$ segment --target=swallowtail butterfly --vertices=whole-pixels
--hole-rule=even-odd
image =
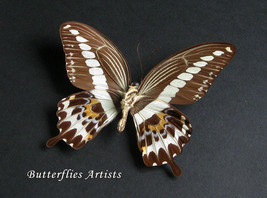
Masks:
[[[92,27],[78,22],[66,22],[60,26],[60,32],[66,59],[67,74],[71,83],[84,91],[70,95],[59,102],[57,114],[59,120],[57,126],[60,133],[46,142],[48,147],[54,146],[58,141],[62,140],[75,149],[79,149],[92,139],[122,111],[122,118],[118,124],[118,131],[123,132],[129,111],[133,117],[137,133],[138,146],[146,166],[159,166],[168,163],[174,175],[178,176],[182,173],[174,161],[174,157],[182,152],[184,145],[189,141],[192,131],[192,127],[187,116],[170,104],[177,104],[181,105],[193,103],[203,97],[220,71],[228,64],[235,54],[235,48],[232,44],[219,42],[201,44],[184,50],[174,54],[162,61],[149,72],[140,84],[130,84],[130,74],[126,60],[118,48],[104,35]]]

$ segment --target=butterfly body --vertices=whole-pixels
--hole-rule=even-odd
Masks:
[[[130,85],[129,88],[124,97],[121,101],[122,118],[121,119],[118,124],[118,130],[120,134],[123,130],[124,130],[126,122],[128,115],[130,109],[134,108],[134,104],[142,97],[138,96],[138,86]]]
[[[53,147],[60,139],[76,149],[80,149],[89,141],[96,137],[99,132],[116,117],[117,113],[122,112],[122,117],[118,124],[118,131],[122,132],[124,130],[128,114],[132,115],[136,129],[137,143],[145,165],[149,167],[169,164],[175,176],[179,176],[181,171],[174,161],[175,156],[182,153],[183,147],[189,142],[192,131],[192,127],[187,116],[170,104],[177,104],[181,105],[193,103],[203,97],[220,71],[228,64],[235,54],[235,48],[231,43],[216,42],[197,45],[176,53],[163,60],[148,73],[139,85],[130,84],[130,76],[127,61],[117,47],[104,35],[92,27],[78,22],[65,22],[60,28],[60,33],[66,58],[66,70],[71,83],[84,91],[70,95],[59,102],[57,114],[59,120],[57,126],[61,133],[47,141],[47,147]]]

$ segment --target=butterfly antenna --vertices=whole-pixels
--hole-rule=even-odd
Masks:
[[[140,42],[137,44],[137,53],[139,61],[141,74],[141,82],[143,79],[143,66],[140,56],[139,50]]]
[[[159,46],[154,49],[152,51],[148,57],[147,58],[145,63],[147,67],[149,60],[150,62],[150,60],[152,56],[156,51],[160,49],[160,46]]]

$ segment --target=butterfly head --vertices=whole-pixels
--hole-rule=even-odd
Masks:
[[[139,83],[135,82],[132,82],[130,86],[128,87],[134,87],[138,88],[139,87]]]

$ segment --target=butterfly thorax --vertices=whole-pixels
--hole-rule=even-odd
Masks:
[[[134,105],[138,100],[141,97],[137,95],[138,91],[138,85],[130,85],[128,90],[125,94],[124,97],[121,102],[122,116],[122,117],[118,124],[118,132],[120,133],[124,130],[128,114],[129,111]]]

